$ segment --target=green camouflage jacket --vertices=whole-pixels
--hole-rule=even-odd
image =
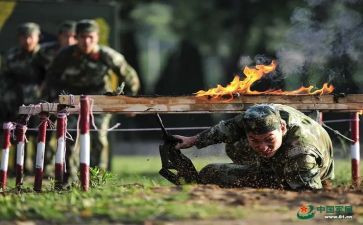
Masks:
[[[9,50],[5,56],[3,60],[1,68],[2,68],[1,75],[4,88],[2,95],[3,101],[7,103],[11,103],[18,106],[21,104],[28,104],[37,103],[39,96],[39,85],[41,82],[41,77],[39,77],[32,65],[33,58],[39,49],[38,45],[33,52],[26,52],[20,48],[16,47]]]
[[[196,146],[200,148],[210,145],[223,142],[226,143],[226,152],[235,164],[246,164],[254,166],[259,172],[271,172],[283,182],[287,183],[291,188],[295,189],[307,187],[318,189],[322,188],[321,181],[334,178],[333,148],[330,137],[323,127],[314,120],[297,110],[288,106],[275,104],[274,106],[279,110],[282,119],[286,121],[287,127],[287,132],[283,137],[283,141],[282,145],[274,156],[270,158],[264,158],[260,156],[252,149],[249,146],[242,118],[243,113],[227,121],[222,121],[215,126],[199,134]]]
[[[32,64],[39,74],[40,77],[44,78],[46,73],[54,59],[60,50],[60,46],[58,42],[54,41],[55,42],[50,42],[44,43],[41,45],[39,50],[35,56],[34,56]]]
[[[55,58],[47,73],[46,78],[48,93],[53,99],[64,90],[67,93],[76,95],[83,94],[103,94],[109,91],[113,91],[112,84],[112,77],[116,75],[118,79],[118,83],[125,81],[125,91],[135,95],[140,87],[140,82],[136,72],[126,61],[123,55],[108,47],[99,45],[94,53],[87,55],[83,54],[76,45],[62,49]]]

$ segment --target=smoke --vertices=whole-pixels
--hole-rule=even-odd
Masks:
[[[324,3],[324,2],[328,2],[330,0],[306,0],[306,2],[307,2],[309,6],[318,6]]]
[[[362,34],[363,29],[362,24],[362,18],[359,13],[352,10],[345,10],[347,11],[338,12],[336,16],[335,16],[330,24],[336,31],[335,35],[340,37],[341,40],[340,43],[336,44],[333,49],[334,54],[340,57],[344,54],[348,54],[350,59],[354,61],[358,61],[362,52],[362,44],[363,38]]]
[[[277,56],[279,59],[280,70],[281,70],[283,74],[287,75],[296,74],[300,74],[302,70],[305,63],[305,55],[300,51],[296,50],[292,50],[286,49],[286,50],[278,52]]]
[[[346,77],[348,73],[354,73],[350,71],[346,68],[353,69],[349,64],[356,64],[362,59],[363,47],[363,35],[362,14],[354,9],[355,4],[363,4],[355,0],[306,0],[307,7],[295,9],[291,17],[291,28],[287,31],[285,40],[277,55],[281,72],[286,76],[294,75],[294,79],[296,79],[296,75],[301,76],[315,76],[319,75],[322,80],[328,80],[330,75]],[[343,64],[335,67],[331,65],[333,61]]]

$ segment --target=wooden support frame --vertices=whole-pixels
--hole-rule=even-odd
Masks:
[[[360,184],[359,175],[359,150],[359,117],[358,113],[363,111],[363,94],[350,94],[350,95],[339,97],[332,95],[324,95],[320,96],[314,95],[297,95],[293,96],[281,95],[245,95],[237,96],[232,99],[222,100],[203,98],[198,98],[194,96],[168,97],[139,97],[117,96],[103,96],[97,95],[88,97],[91,99],[91,111],[94,113],[140,113],[142,114],[149,113],[227,113],[225,112],[236,113],[245,110],[250,106],[255,104],[272,103],[289,105],[301,111],[318,110],[321,112],[354,112],[354,117],[352,129],[355,132],[351,133],[356,144],[352,146],[352,177],[353,183],[357,188]],[[33,115],[42,112],[46,112],[53,113],[57,112],[57,108],[63,108],[68,105],[68,112],[73,113],[79,113],[80,109],[80,96],[66,95],[61,95],[59,98],[59,103],[45,103],[36,105],[22,106],[19,109],[19,114]]]
[[[332,95],[265,95],[246,95],[236,96],[232,99],[216,99],[198,98],[194,96],[162,97],[140,97],[118,96],[112,96],[94,95],[89,96],[92,102],[92,109],[93,113],[136,113],[140,114],[157,113],[237,113],[245,110],[250,106],[256,104],[269,103],[284,104],[289,105],[299,110],[303,111],[318,110],[322,112],[355,112],[363,110],[363,94],[350,94],[345,96],[339,97]],[[57,103],[42,103],[42,104],[27,106],[21,106],[19,110],[19,114],[37,114],[43,111],[55,113],[57,108]],[[67,95],[59,95],[59,104],[63,104],[71,106],[68,110],[71,113],[78,113],[79,109],[79,96]]]

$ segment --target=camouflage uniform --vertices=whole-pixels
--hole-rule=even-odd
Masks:
[[[222,121],[215,126],[199,134],[196,146],[200,148],[217,143],[226,142],[226,153],[231,159],[233,163],[227,164],[210,164],[201,170],[200,176],[203,183],[215,183],[221,185],[263,187],[279,187],[295,189],[302,189],[306,188],[317,189],[322,189],[322,181],[334,178],[333,147],[329,136],[325,130],[314,120],[295,109],[284,105],[275,104],[269,106],[274,107],[278,112],[287,125],[287,131],[282,140],[282,144],[273,157],[267,158],[258,155],[249,145],[247,138],[246,130],[261,128],[260,121],[246,121],[246,115],[243,113],[227,121]],[[254,112],[252,106],[250,112]]]
[[[81,52],[76,45],[74,46],[70,46],[62,50],[57,56],[49,70],[49,74],[47,76],[47,82],[51,86],[50,90],[52,98],[57,98],[57,96],[62,90],[75,95],[84,94],[92,95],[99,94],[103,94],[106,92],[112,92],[111,77],[113,73],[117,74],[120,82],[125,81],[126,85],[124,90],[132,94],[136,94],[140,85],[136,71],[128,64],[123,55],[106,46],[98,46],[96,52],[89,55],[86,55]]]
[[[125,93],[136,94],[140,86],[139,79],[135,70],[128,64],[123,55],[108,47],[104,46],[97,46],[92,53],[87,55],[82,52],[77,45],[73,45],[61,50],[54,60],[47,75],[48,91],[49,95],[54,99],[63,91],[76,95],[84,94],[91,95],[98,95],[112,91],[111,80],[112,74],[117,74],[120,83],[124,81],[126,84],[125,89]],[[91,166],[98,166],[102,168],[107,168],[108,164],[109,153],[107,137],[107,131],[91,132]],[[110,120],[110,115],[96,115],[95,121],[98,128],[108,128]],[[76,127],[75,123],[69,123],[69,126]]]
[[[35,56],[32,63],[37,70],[38,73],[43,77],[44,77],[55,57],[59,51],[60,49],[60,44],[56,41],[52,42],[48,42],[41,45],[39,50]]]
[[[27,105],[30,104],[38,103],[40,95],[39,86],[41,82],[41,78],[32,65],[32,61],[34,57],[39,50],[39,46],[37,42],[33,42],[36,43],[35,48],[31,51],[25,50],[22,46],[11,48],[4,57],[2,65],[1,79],[2,85],[1,84],[2,110],[5,114],[4,119],[8,121],[15,121],[17,117],[18,107],[23,104]],[[36,134],[28,132],[27,136],[31,144],[28,144],[25,154],[25,169],[31,172],[34,166],[33,160],[35,157]],[[40,30],[39,25],[32,23],[24,23],[18,27],[18,35],[25,37],[29,36],[33,34],[40,35]],[[38,121],[36,117],[31,117],[31,118],[28,124],[29,127],[35,127],[38,125]]]
[[[46,42],[41,45],[39,50],[36,55],[35,55],[32,63],[34,67],[37,71],[41,78],[45,78],[45,73],[49,70],[50,66],[54,59],[61,49],[62,47],[60,43],[59,36],[63,33],[75,33],[75,24],[77,24],[73,21],[65,21],[59,26],[58,31],[58,41]],[[47,86],[46,84],[43,85]],[[47,96],[42,96],[45,97]]]
[[[16,114],[18,105],[19,106],[22,104],[32,104],[37,103],[39,96],[39,86],[41,79],[35,71],[32,65],[32,60],[34,56],[39,49],[38,45],[33,52],[27,52],[18,47],[13,48],[8,51],[4,60],[2,76],[5,81],[6,85],[6,90],[5,97],[3,94],[3,99],[5,99],[7,106],[13,111],[10,113]]]

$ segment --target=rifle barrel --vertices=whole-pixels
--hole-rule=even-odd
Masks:
[[[158,120],[157,120],[160,126],[163,133],[164,137],[167,137],[168,136],[168,132],[166,130],[164,124],[163,126],[163,122],[159,114],[157,113],[156,115]]]

